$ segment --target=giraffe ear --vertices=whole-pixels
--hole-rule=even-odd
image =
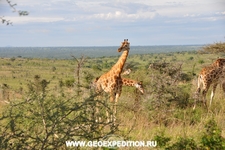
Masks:
[[[100,77],[96,77],[94,82],[97,82]]]

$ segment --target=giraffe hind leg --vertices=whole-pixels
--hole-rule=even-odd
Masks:
[[[198,86],[196,92],[194,94],[194,102],[193,111],[195,109],[197,101],[199,101],[199,97],[201,92],[201,87],[202,79],[200,75],[198,78],[197,84],[198,82]]]
[[[205,89],[202,91],[203,103],[207,108],[207,104],[206,95],[208,90],[206,89]]]

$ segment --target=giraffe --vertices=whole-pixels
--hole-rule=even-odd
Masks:
[[[142,94],[144,94],[144,90],[142,81],[138,81],[127,78],[122,78],[122,83],[121,81],[122,86],[128,86],[137,88]],[[97,86],[95,86],[97,81],[99,78],[98,76],[93,82],[92,84],[94,88],[95,87]]]
[[[206,101],[206,95],[211,84],[212,84],[212,90],[211,95],[210,102],[209,106],[211,106],[211,103],[214,97],[216,88],[218,83],[220,83],[224,78],[224,71],[225,71],[223,67],[225,64],[225,59],[219,58],[221,59],[217,59],[214,63],[209,66],[203,68],[200,73],[198,77],[198,85],[196,93],[199,94],[201,91],[201,85],[202,87],[202,92],[204,105],[207,106]],[[225,83],[223,82],[222,86],[225,93]],[[195,109],[196,101],[195,103],[194,107]]]
[[[121,73],[123,69],[125,63],[129,53],[130,48],[130,44],[128,41],[128,39],[124,39],[124,40],[125,41],[121,42],[121,46],[118,48],[118,52],[124,51],[120,57],[117,62],[109,71],[104,74],[100,76],[96,83],[96,90],[98,93],[102,91],[105,91],[106,93],[110,93],[110,102],[113,103],[112,110],[113,108],[113,120],[115,120],[116,109],[116,105],[119,97],[120,97],[122,89],[122,84]]]

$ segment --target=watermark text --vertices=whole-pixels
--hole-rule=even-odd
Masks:
[[[157,141],[66,141],[66,146],[69,147],[156,147],[157,145]]]

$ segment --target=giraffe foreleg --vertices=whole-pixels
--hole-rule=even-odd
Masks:
[[[216,82],[213,86],[210,99],[210,105],[208,106],[211,106],[212,101],[215,95],[216,87],[217,87],[217,83]]]
[[[110,106],[111,104],[110,109],[112,112],[110,115],[110,118],[108,115],[108,122],[111,121],[115,120],[114,119],[115,113],[116,113],[115,104],[115,92],[113,91],[111,92],[110,93]]]

